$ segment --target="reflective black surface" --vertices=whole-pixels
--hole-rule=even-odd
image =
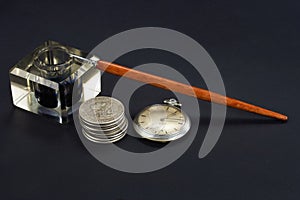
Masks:
[[[299,105],[300,46],[299,1],[294,0],[280,1],[180,1],[159,2],[149,1],[113,1],[94,1],[72,2],[35,1],[3,2],[0,7],[0,46],[1,60],[0,77],[1,105],[0,121],[2,129],[0,135],[0,199],[169,199],[300,199],[300,162]],[[142,26],[156,26],[174,29],[189,35],[201,44],[210,54],[216,63],[222,75],[228,95],[287,114],[290,119],[287,124],[229,108],[225,126],[220,139],[211,153],[203,159],[198,159],[198,152],[208,126],[210,113],[210,103],[200,102],[201,120],[198,134],[192,145],[184,155],[171,165],[159,171],[146,174],[129,174],[110,169],[93,158],[83,146],[72,123],[64,126],[41,117],[13,107],[11,101],[8,74],[8,70],[21,58],[42,42],[48,39],[56,40],[89,51],[98,43],[118,32]],[[147,51],[130,54],[117,61],[130,67],[149,62],[161,62],[182,71],[192,84],[200,87],[205,86],[200,76],[183,60],[163,52]],[[146,86],[134,94],[130,107],[133,116],[146,105],[159,102],[166,97],[170,97],[170,93],[156,88]],[[129,137],[121,141],[118,145],[135,152],[152,151],[162,146]],[[103,77],[103,94],[109,95],[118,77],[106,74]]]

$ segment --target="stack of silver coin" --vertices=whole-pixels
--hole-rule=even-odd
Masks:
[[[100,96],[89,100],[82,103],[79,109],[79,118],[82,128],[82,132],[85,137],[89,140],[98,143],[112,143],[117,141],[121,139],[126,135],[128,126],[128,121],[125,115],[124,108],[123,104],[118,100],[114,98],[105,96]]]

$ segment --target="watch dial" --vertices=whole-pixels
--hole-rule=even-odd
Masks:
[[[152,132],[153,134],[162,135],[171,135],[177,133],[184,126],[186,119],[184,115],[179,108],[168,105],[163,105],[157,104],[159,105],[154,105],[147,108],[140,113],[137,119],[137,122],[139,126],[143,129],[148,132]]]

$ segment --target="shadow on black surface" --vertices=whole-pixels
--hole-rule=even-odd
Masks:
[[[287,123],[287,122],[274,119],[268,119],[250,118],[226,118],[225,121],[225,125],[251,125],[268,124],[283,124]],[[210,118],[201,118],[200,123],[201,124],[209,124],[210,120]],[[215,122],[218,123],[218,120],[221,122],[221,119],[215,119],[213,119],[217,121]]]
[[[156,148],[158,149],[163,147],[169,143],[170,142],[157,142],[145,139],[146,138],[137,138],[138,141],[143,144],[151,147]]]
[[[137,153],[147,153],[155,151],[161,148],[162,148],[170,142],[157,142],[145,139],[146,138],[138,138],[127,135],[124,140],[120,140],[120,141],[114,144],[123,149],[129,151]]]
[[[245,119],[237,118],[229,118],[225,120],[225,124],[228,125],[241,125],[248,124],[246,125],[254,124],[252,125],[265,124],[285,124],[286,122],[274,119],[264,119],[248,118],[243,118]]]

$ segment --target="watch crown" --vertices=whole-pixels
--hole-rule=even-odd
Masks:
[[[172,98],[171,99],[167,99],[163,101],[163,102],[172,106],[175,106],[180,107],[183,105],[176,100],[177,99]]]

